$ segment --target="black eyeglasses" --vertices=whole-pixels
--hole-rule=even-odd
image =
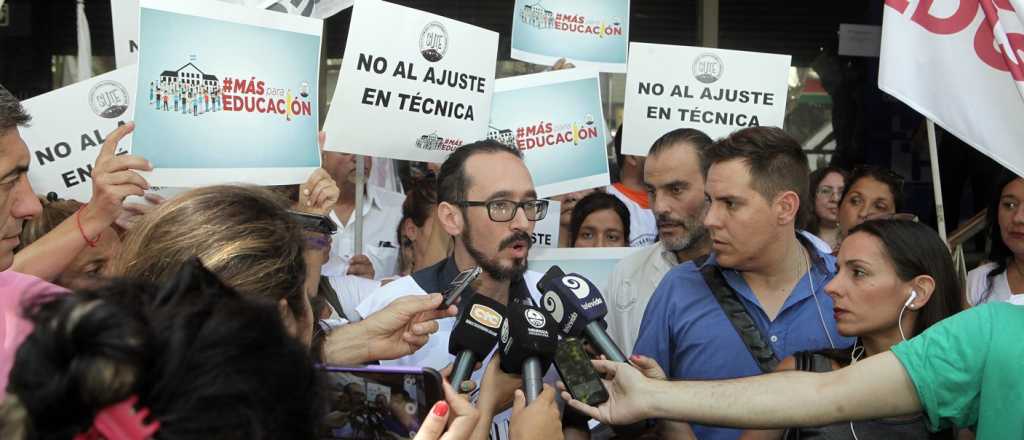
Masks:
[[[531,221],[538,221],[545,218],[549,202],[546,200],[537,199],[520,202],[508,200],[494,200],[485,202],[479,201],[468,201],[456,202],[455,204],[462,207],[479,206],[483,206],[487,208],[488,214],[491,220],[495,222],[507,222],[513,219],[518,209],[522,208],[527,219]]]

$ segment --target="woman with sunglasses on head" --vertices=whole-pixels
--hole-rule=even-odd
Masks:
[[[807,231],[819,237],[835,250],[839,240],[839,223],[838,218],[839,202],[843,194],[848,173],[840,168],[831,166],[816,170],[810,174],[810,188],[812,192],[810,199],[814,201]]]
[[[907,220],[869,220],[852,228],[839,253],[837,276],[826,286],[826,290],[833,299],[837,328],[840,334],[859,338],[854,346],[846,349],[799,353],[782,361],[778,370],[796,370],[822,372],[835,370],[888,350],[891,346],[919,334],[932,325],[960,311],[960,289],[948,250],[936,233],[927,226]],[[863,439],[886,438],[917,439],[953,439],[955,432],[948,430],[933,434],[928,431],[922,414],[907,417],[856,422],[843,422],[820,427],[772,431],[746,431],[741,439]]]
[[[1008,171],[999,180],[999,190],[989,205],[987,214],[990,244],[989,261],[970,271],[967,278],[967,302],[972,306],[992,301],[1014,302],[1018,304],[1024,304],[1024,208],[1021,203],[1024,199],[1024,179]]]
[[[890,170],[874,166],[863,166],[855,169],[846,183],[845,190],[840,200],[838,213],[839,235],[840,241],[849,234],[849,230],[867,220],[883,214],[892,214],[898,212],[902,208],[903,190],[903,178]]]

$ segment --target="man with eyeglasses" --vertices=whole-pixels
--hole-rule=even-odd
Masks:
[[[527,262],[535,223],[547,214],[548,202],[537,198],[531,176],[522,159],[521,153],[495,141],[486,140],[465,145],[450,154],[441,167],[437,178],[438,196],[437,219],[446,232],[454,237],[454,249],[447,259],[413,274],[399,279],[377,290],[356,309],[363,316],[367,316],[402,296],[442,291],[462,271],[479,265],[483,272],[472,286],[476,294],[483,295],[506,305],[512,301],[538,305],[542,295],[535,288],[543,274],[527,270]],[[428,367],[440,370],[453,363],[454,357],[448,353],[449,337],[457,320],[450,318],[439,320],[439,329],[421,349],[411,355],[392,361],[382,361],[382,365]],[[507,439],[510,410],[493,417],[490,432],[491,439]],[[473,373],[472,380],[481,384],[484,368]],[[486,365],[491,361],[489,356],[482,363]],[[555,379],[552,373],[547,379]]]

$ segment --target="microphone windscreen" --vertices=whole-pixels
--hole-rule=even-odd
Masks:
[[[607,313],[607,306],[604,299],[596,286],[584,277],[575,273],[565,275],[558,266],[553,266],[538,283],[538,290],[543,292],[542,304],[546,312],[557,322],[558,329],[564,334],[576,337],[581,335],[585,326],[592,322],[602,320]]]
[[[498,343],[501,354],[501,369],[508,374],[521,374],[524,360],[531,357],[539,358],[544,366],[542,370],[546,370],[555,352],[557,341],[557,329],[554,321],[539,308],[515,302],[511,302],[508,307],[506,317],[502,324]]]
[[[465,350],[471,350],[479,361],[484,359],[495,346],[502,323],[505,308],[502,304],[483,295],[475,294],[466,303],[460,305],[461,312],[449,338],[449,351],[452,355],[456,355]]]

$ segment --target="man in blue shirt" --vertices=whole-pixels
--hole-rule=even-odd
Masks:
[[[808,208],[802,205],[802,196],[808,193],[808,162],[798,143],[778,127],[753,127],[737,131],[712,145],[705,155],[710,166],[706,179],[707,211],[704,221],[712,241],[712,254],[701,264],[692,261],[672,269],[660,283],[646,309],[634,352],[654,358],[672,378],[707,380],[750,376],[764,373],[706,283],[701,270],[705,265],[716,266],[773,351],[776,358],[781,359],[799,351],[849,347],[853,341],[839,336],[834,323],[831,298],[822,290],[835,273],[835,258],[817,248],[797,230]],[[741,430],[693,425],[695,435],[702,440],[737,439]]]

